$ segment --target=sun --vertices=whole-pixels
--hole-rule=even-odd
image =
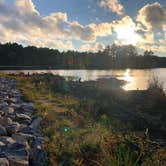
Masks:
[[[122,44],[130,44],[134,45],[138,44],[138,43],[140,39],[139,40],[139,35],[136,33],[134,29],[135,29],[134,25],[132,23],[124,26],[120,26],[116,28],[117,37],[118,41]]]

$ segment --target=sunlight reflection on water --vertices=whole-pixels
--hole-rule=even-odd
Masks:
[[[165,90],[166,88],[166,68],[158,68],[156,69],[149,69],[143,70],[145,69],[139,70],[134,69],[118,70],[53,70],[49,71],[50,72],[54,74],[56,74],[67,77],[81,78],[81,81],[95,80],[99,78],[106,78],[115,77],[121,80],[123,80],[127,82],[122,88],[126,90],[138,90],[136,89],[142,90],[147,89],[148,85],[150,80],[152,80],[153,76],[158,78],[159,82],[163,83],[163,86]],[[48,72],[48,70],[13,70],[7,71],[0,71],[0,73],[13,73],[17,74],[21,72],[24,72],[25,74],[30,73],[28,74],[39,73],[48,73]]]

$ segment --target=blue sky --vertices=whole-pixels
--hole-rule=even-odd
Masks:
[[[97,51],[100,49],[104,49],[105,46],[113,43],[122,44],[133,44],[141,50],[148,49],[153,51],[160,55],[165,55],[166,43],[166,0],[0,0],[0,17],[1,21],[0,26],[1,30],[0,35],[0,40],[3,42],[17,42],[26,45],[34,45],[40,47],[45,47],[56,48],[60,50],[65,50],[72,49],[80,51]]]

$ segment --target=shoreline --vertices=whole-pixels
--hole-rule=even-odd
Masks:
[[[148,67],[136,68],[132,67],[134,68],[130,67],[118,68],[71,68],[55,67],[51,67],[50,69],[50,66],[36,66],[38,67],[30,66],[0,66],[0,71],[3,70],[1,71],[6,70],[19,70],[17,71],[21,70],[19,71],[24,70],[123,70],[128,69],[135,70],[133,69],[138,70],[142,70],[140,69],[144,70],[149,69],[149,70],[153,69],[162,68],[160,69],[166,68],[166,66],[164,67],[161,66],[160,68],[160,66],[156,67]]]

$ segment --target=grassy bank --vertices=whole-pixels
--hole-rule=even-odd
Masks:
[[[156,100],[151,94],[152,89],[145,93],[141,94],[137,93],[129,94],[120,89],[108,88],[102,84],[97,82],[80,83],[80,82],[67,81],[63,78],[49,74],[43,75],[23,76],[14,76],[17,80],[18,84],[18,88],[22,90],[26,101],[27,99],[35,103],[37,113],[42,117],[42,127],[41,131],[46,140],[45,147],[48,153],[48,161],[47,165],[58,166],[137,166],[139,165],[146,166],[150,163],[151,166],[164,166],[166,155],[165,150],[165,146],[150,140],[148,131],[145,130],[148,125],[144,123],[139,126],[135,127],[137,123],[133,123],[137,117],[138,119],[141,111],[146,111],[145,115],[153,114],[147,112],[147,110],[160,110],[160,115],[163,113],[165,104],[161,105],[161,102],[165,102],[165,96],[162,96],[162,100]],[[140,105],[141,100],[145,97],[149,102],[153,98],[157,105],[160,101],[160,107],[155,106],[150,103],[145,107],[144,103]],[[151,96],[150,100],[146,97]],[[137,111],[134,114],[133,111]],[[129,118],[130,116],[135,118]],[[156,116],[158,116],[159,111]]]

